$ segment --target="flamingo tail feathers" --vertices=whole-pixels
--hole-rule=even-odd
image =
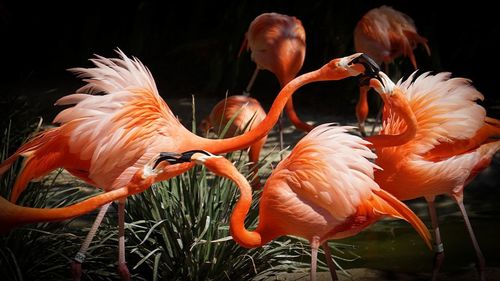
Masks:
[[[427,246],[432,250],[431,242],[432,238],[430,232],[426,226],[418,216],[402,202],[386,191],[382,189],[376,191],[374,190],[375,195],[374,198],[373,203],[375,211],[381,214],[405,220],[411,224],[417,232],[422,238]]]

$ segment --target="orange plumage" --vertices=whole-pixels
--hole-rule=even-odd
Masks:
[[[375,171],[375,179],[380,186],[401,200],[406,200],[423,197],[427,200],[435,233],[437,246],[433,278],[436,277],[443,259],[443,253],[434,201],[435,197],[442,194],[450,195],[457,203],[463,216],[477,256],[480,276],[484,277],[484,258],[480,250],[463,204],[463,189],[479,172],[488,166],[493,156],[500,148],[500,128],[498,120],[486,117],[486,110],[475,101],[484,99],[482,94],[473,87],[468,79],[460,78],[450,78],[450,73],[439,73],[435,75],[425,73],[419,76],[415,74],[395,85],[387,78],[375,88],[383,96],[384,102],[383,128],[379,135],[367,138],[373,142],[378,156],[376,163],[384,169]],[[405,135],[396,145],[387,139],[396,135]],[[398,103],[391,102],[395,97],[399,97]],[[382,72],[381,77],[387,77]],[[395,108],[405,108],[405,111]]]
[[[241,95],[237,95],[233,96],[230,96],[218,102],[213,108],[209,115],[201,122],[200,127],[206,132],[210,128],[219,135],[220,135],[229,123],[227,130],[225,133],[224,137],[231,137],[251,130],[254,128],[265,119],[266,115],[265,111],[257,100],[253,98]],[[256,179],[251,183],[255,188],[259,187],[259,179],[257,176],[257,164],[259,160],[260,153],[267,139],[267,135],[251,145],[248,152],[249,160],[252,164],[251,168]]]
[[[387,71],[388,65],[400,56],[409,57],[414,69],[418,68],[413,50],[420,44],[424,46],[430,56],[430,50],[427,44],[427,39],[419,35],[412,19],[407,15],[388,6],[381,6],[381,7],[370,10],[358,21],[354,31],[354,44],[356,52],[362,52],[367,54],[379,65],[384,63]],[[361,88],[360,95],[356,108],[356,114],[361,133],[366,136],[364,126],[368,114],[368,106],[367,93],[368,89]]]
[[[278,79],[282,88],[296,76],[302,67],[305,58],[306,48],[306,37],[305,30],[300,20],[295,17],[274,13],[263,13],[255,18],[251,23],[246,34],[244,46],[245,44],[251,52],[251,58],[256,64],[258,69],[265,69],[273,73]],[[295,127],[306,132],[310,131],[313,127],[300,119],[297,114],[294,108],[292,99],[289,99],[285,108],[288,117]],[[248,92],[252,84],[247,87]]]
[[[54,121],[61,126],[43,132],[23,145],[10,157],[0,165],[0,174],[5,172],[18,157],[24,157],[25,164],[12,191],[11,201],[16,201],[30,180],[44,175],[57,168],[63,168],[92,185],[108,192],[123,191],[119,197],[112,197],[119,200],[118,216],[119,220],[119,269],[123,279],[128,280],[130,275],[126,266],[124,250],[123,224],[125,197],[131,192],[123,190],[150,161],[162,151],[182,151],[190,149],[203,149],[216,153],[221,153],[238,150],[247,147],[266,136],[276,122],[289,97],[303,85],[317,81],[337,80],[360,74],[366,70],[362,63],[352,63],[360,54],[333,60],[318,70],[303,75],[291,81],[278,95],[266,118],[254,129],[243,134],[229,139],[208,139],[197,136],[182,126],[158,92],[153,77],[149,71],[139,60],[126,57],[122,52],[118,51],[120,58],[110,59],[98,56],[91,60],[97,67],[72,69],[87,83],[74,94],[66,96],[57,101],[57,105],[74,105],[58,113]],[[102,208],[95,223],[75,259],[74,274],[78,276],[81,272],[80,266],[87,248],[109,205],[107,202]],[[161,181],[188,170],[192,165],[176,165],[155,176],[154,181]],[[37,217],[32,212],[24,213],[23,221],[34,221]],[[81,213],[88,212],[88,206],[84,203],[80,205]],[[140,190],[145,187],[139,185],[135,186]],[[43,216],[48,220],[50,216]]]
[[[242,246],[250,248],[261,246],[282,235],[292,235],[301,237],[310,241],[312,249],[311,280],[315,278],[317,249],[321,243],[328,252],[326,241],[355,235],[377,220],[387,216],[406,220],[412,225],[430,248],[430,234],[421,220],[405,205],[393,196],[381,189],[373,179],[374,170],[379,168],[368,160],[376,157],[366,146],[367,142],[356,136],[346,133],[347,127],[333,127],[328,123],[315,128],[297,144],[288,157],[280,162],[266,182],[261,197],[259,211],[259,224],[255,230],[247,230],[244,225],[245,217],[249,210],[252,198],[251,189],[247,181],[227,159],[217,156],[208,156],[198,153],[193,155],[192,161],[203,164],[218,175],[233,179],[242,193],[233,211],[230,221],[230,229],[233,239]]]

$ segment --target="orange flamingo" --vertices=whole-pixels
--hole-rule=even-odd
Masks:
[[[10,157],[0,165],[0,174],[4,173],[19,156],[25,157],[24,165],[13,188],[10,200],[15,203],[30,180],[44,176],[56,168],[64,168],[72,174],[107,192],[122,188],[128,184],[133,176],[153,157],[162,151],[182,151],[195,148],[221,153],[243,149],[266,136],[276,122],[289,97],[302,85],[317,81],[337,80],[357,75],[373,68],[361,53],[333,60],[321,68],[296,78],[281,90],[265,119],[254,129],[242,135],[227,139],[208,139],[197,136],[182,126],[159,94],[150,72],[139,60],[126,57],[119,49],[120,58],[110,59],[98,56],[91,60],[97,67],[88,69],[82,68],[72,69],[88,83],[74,94],[63,97],[55,103],[59,105],[75,105],[60,112],[53,121],[62,125],[41,133],[22,146]],[[124,212],[125,198],[119,199],[119,273],[125,281],[131,278],[125,261],[124,244]],[[85,252],[110,204],[102,207],[73,264],[73,272],[77,280],[81,275],[81,264],[85,256]],[[163,173],[154,178],[159,181],[169,178],[172,173]],[[181,173],[188,170],[191,166],[183,166],[175,173]]]
[[[386,73],[388,69],[388,65],[400,56],[409,57],[414,69],[418,68],[413,51],[418,44],[422,44],[430,56],[430,50],[427,44],[427,39],[419,35],[412,19],[407,15],[388,6],[381,6],[381,7],[370,10],[360,19],[355,28],[354,33],[354,43],[356,51],[365,53],[371,57],[378,65],[385,63]],[[356,115],[361,133],[364,137],[366,134],[364,126],[369,110],[367,99],[367,93],[369,88],[360,88],[360,96],[356,108]]]
[[[206,133],[212,128],[218,134],[222,133],[226,125],[229,124],[224,136],[230,137],[253,129],[266,118],[266,113],[260,104],[256,99],[242,95],[234,95],[220,101],[216,104],[210,113],[200,124],[201,129]],[[257,169],[260,153],[267,139],[267,135],[251,145],[248,152],[249,160],[252,164],[251,167],[253,180],[251,185],[255,188],[260,188],[260,180],[257,175],[258,171]]]
[[[305,31],[300,20],[295,17],[274,13],[263,13],[255,18],[251,23],[245,37],[240,53],[246,46],[251,52],[251,58],[256,64],[256,69],[246,89],[247,94],[249,92],[260,69],[265,69],[271,71],[278,79],[282,88],[295,77],[302,67],[305,58],[306,46],[306,38]],[[286,104],[285,111],[289,119],[294,125],[298,129],[306,132],[310,131],[313,127],[300,119],[297,114],[294,108],[292,98],[290,98]],[[280,143],[280,149],[283,149],[283,138],[281,120],[279,125]]]
[[[240,245],[247,248],[259,247],[283,235],[293,235],[307,239],[312,247],[310,279],[315,280],[318,248],[321,244],[325,251],[333,280],[337,280],[327,241],[331,239],[338,239],[353,236],[380,219],[387,216],[406,220],[412,225],[430,248],[431,236],[424,223],[403,203],[379,187],[373,179],[374,169],[379,168],[368,160],[377,157],[366,147],[367,142],[354,135],[346,133],[349,127],[333,127],[329,124],[323,124],[315,128],[296,145],[288,157],[281,161],[266,182],[260,199],[259,216],[259,224],[255,230],[247,230],[243,223],[251,205],[252,191],[247,181],[227,159],[200,151],[192,151],[177,155],[165,152],[159,160],[169,160],[171,164],[191,161],[204,165],[219,176],[227,177],[236,183],[241,193],[230,219],[230,231],[233,238]]]
[[[427,201],[435,237],[435,256],[432,280],[436,280],[438,272],[444,257],[444,250],[438,225],[438,220],[434,203],[435,196],[446,194],[452,197],[458,205],[464,220],[477,256],[480,278],[484,281],[484,258],[478,245],[463,203],[463,189],[475,176],[489,165],[492,157],[500,148],[500,140],[493,138],[500,136],[500,121],[487,117],[485,109],[475,102],[484,98],[471,84],[469,80],[462,78],[450,78],[450,73],[441,73],[434,75],[425,73],[417,77],[413,74],[405,81],[399,81],[396,86],[385,74],[380,73],[381,81],[372,78],[369,83],[384,98],[383,128],[379,135],[368,137],[368,141],[372,142],[377,154],[376,162],[383,170],[375,170],[375,180],[383,188],[402,201],[422,197]],[[385,134],[397,135],[404,131],[409,132],[397,140],[387,138]],[[405,107],[404,112],[397,108]]]

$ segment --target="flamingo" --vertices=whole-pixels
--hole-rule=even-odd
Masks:
[[[407,15],[390,7],[385,5],[368,11],[358,22],[354,31],[354,43],[356,51],[365,53],[371,57],[379,65],[383,63],[387,72],[389,64],[399,56],[409,57],[414,69],[418,68],[413,51],[418,44],[422,44],[430,56],[430,50],[427,44],[427,39],[418,34],[413,20]],[[356,115],[361,134],[366,137],[365,127],[365,123],[369,110],[367,99],[367,93],[370,88],[361,87],[360,94],[356,107]]]
[[[283,235],[293,235],[309,240],[311,247],[311,263],[310,280],[315,280],[318,247],[322,245],[327,256],[327,262],[330,268],[332,279],[337,280],[335,269],[327,242],[331,239],[338,239],[353,236],[381,218],[388,216],[405,220],[412,225],[430,248],[431,235],[423,222],[404,204],[377,185],[373,178],[374,169],[379,168],[369,160],[377,158],[365,144],[369,144],[357,136],[346,133],[351,127],[332,127],[330,123],[318,126],[297,143],[290,154],[280,162],[265,183],[260,201],[258,227],[252,231],[245,228],[244,221],[250,207],[252,198],[252,191],[248,182],[226,158],[201,151],[189,151],[182,154],[164,153],[157,161],[167,160],[170,164],[192,162],[203,165],[216,174],[234,181],[241,193],[239,200],[236,204],[230,218],[230,231],[233,239],[242,247],[251,248],[259,247]]]
[[[289,97],[302,85],[317,81],[337,80],[361,74],[366,70],[372,72],[373,67],[363,54],[355,54],[342,58],[334,59],[319,69],[305,74],[291,81],[280,91],[267,116],[256,128],[242,135],[227,139],[206,139],[193,134],[180,123],[159,94],[152,76],[148,69],[136,58],[130,59],[122,51],[117,50],[120,58],[107,58],[100,56],[90,60],[97,66],[93,68],[77,68],[71,69],[88,83],[73,94],[63,97],[57,101],[55,105],[74,105],[62,111],[55,117],[54,122],[62,125],[42,132],[22,146],[0,165],[0,175],[4,173],[19,156],[25,157],[24,165],[13,188],[10,200],[15,203],[30,180],[41,177],[58,168],[63,168],[91,185],[109,192],[125,187],[136,173],[154,156],[163,151],[182,151],[194,148],[202,149],[215,153],[221,153],[243,149],[266,136],[276,122]],[[75,258],[72,267],[74,278],[78,280],[81,275],[81,267],[86,251],[110,203],[102,206],[90,231]],[[118,269],[123,280],[130,280],[130,274],[125,262],[124,231],[124,214],[125,198],[120,198],[118,212],[119,238],[119,258]],[[174,172],[165,172],[154,178],[158,181],[166,180],[173,174],[179,174],[188,170],[192,166],[182,166]]]
[[[483,99],[483,95],[472,86],[469,80],[462,78],[452,78],[450,73],[444,72],[433,75],[427,72],[417,76],[415,72],[405,81],[400,80],[396,85],[384,73],[379,72],[380,81],[372,78],[369,83],[384,99],[383,127],[379,135],[366,138],[372,143],[377,155],[376,163],[384,170],[375,170],[375,181],[383,188],[402,201],[422,197],[427,201],[435,239],[435,253],[432,279],[435,281],[444,258],[444,251],[434,202],[437,195],[448,194],[457,204],[463,217],[476,254],[480,279],[485,280],[484,271],[485,261],[476,239],[463,202],[463,189],[479,173],[489,165],[493,156],[500,148],[500,141],[494,139],[500,135],[500,121],[487,117],[485,109],[475,102]],[[386,134],[395,135],[405,135],[399,139],[387,138]],[[404,111],[396,108],[406,107]]]
[[[247,94],[249,92],[260,69],[264,69],[273,73],[277,78],[282,88],[295,77],[302,67],[305,58],[306,46],[306,37],[304,28],[300,20],[295,17],[276,13],[263,13],[255,18],[251,23],[245,36],[240,53],[246,47],[251,53],[251,59],[256,63],[256,69],[246,89]],[[294,108],[292,98],[290,98],[286,104],[285,111],[289,119],[296,128],[305,132],[310,131],[313,127],[300,119],[297,114]],[[281,119],[280,120],[279,128],[280,140],[280,149],[283,149],[283,137]]]
[[[253,129],[266,118],[266,113],[260,104],[256,99],[242,95],[232,95],[218,102],[206,118],[204,118],[200,124],[201,129],[206,133],[212,128],[218,134],[222,133],[226,125],[229,124],[224,136],[233,136]],[[267,139],[267,135],[251,145],[248,152],[249,160],[252,164],[251,167],[253,180],[251,185],[255,188],[260,188],[260,180],[257,175],[258,171],[257,169],[260,153]]]

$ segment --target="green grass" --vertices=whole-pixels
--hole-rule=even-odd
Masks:
[[[136,244],[131,252],[141,259],[133,267],[147,273],[147,280],[232,280],[236,279],[245,280],[252,278],[260,279],[273,274],[273,272],[303,267],[308,265],[300,262],[292,263],[291,259],[296,260],[303,252],[303,243],[295,239],[285,238],[255,249],[245,249],[236,244],[229,236],[228,222],[233,206],[237,199],[239,192],[232,182],[206,172],[205,167],[198,167],[176,178],[163,182],[144,192],[129,198],[127,212],[129,220],[134,222],[128,224],[128,244]],[[258,200],[254,201],[245,224],[250,228],[256,227],[258,219]],[[242,169],[243,162],[237,161],[238,168]],[[237,158],[241,157],[241,152],[236,152]],[[256,192],[254,197],[257,199],[260,192]]]

